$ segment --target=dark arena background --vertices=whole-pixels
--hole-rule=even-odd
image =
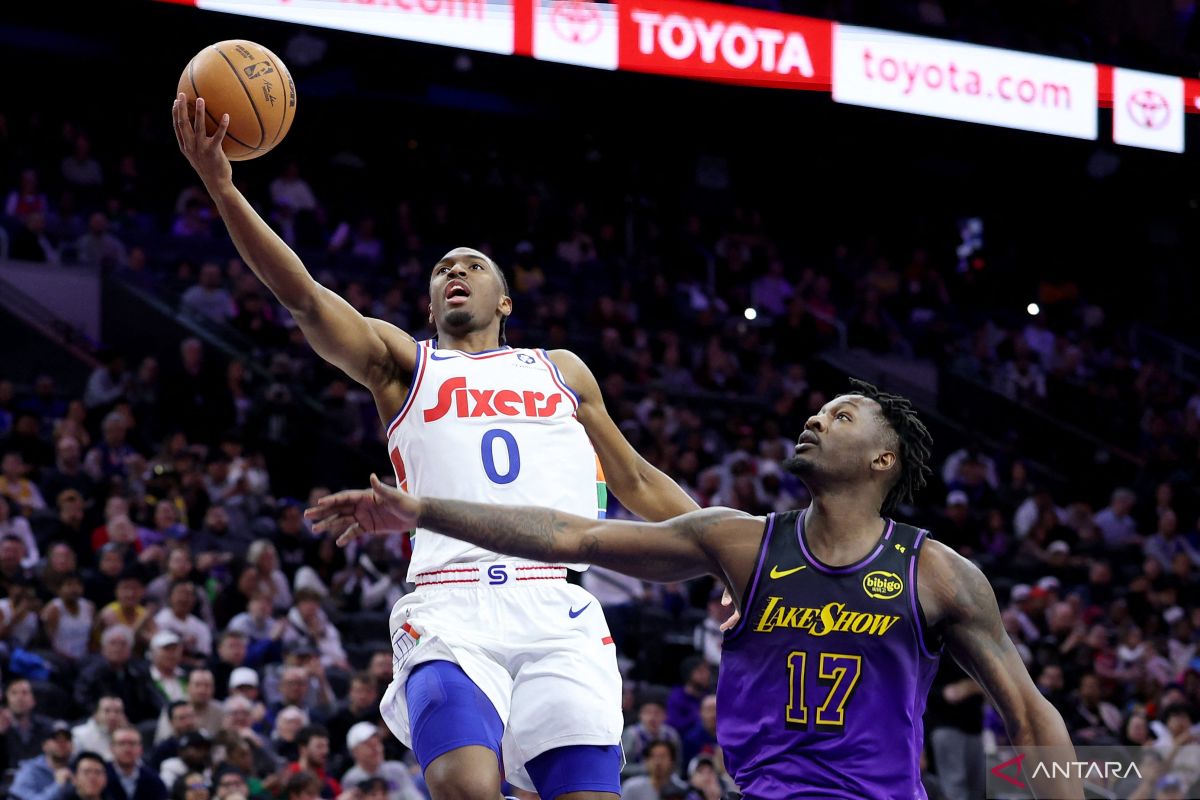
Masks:
[[[292,319],[244,266],[174,138],[168,112],[181,69],[205,45],[235,37],[267,45],[288,64],[298,91],[295,124],[274,151],[234,167],[234,181],[319,280],[362,312],[429,339],[429,270],[445,251],[465,245],[487,252],[506,271],[513,301],[509,345],[573,349],[594,371],[610,414],[635,449],[705,506],[726,505],[760,515],[807,505],[805,487],[780,467],[808,418],[856,377],[910,398],[935,439],[931,484],[895,513],[978,564],[994,587],[1007,630],[1037,686],[1062,714],[1075,744],[1158,748],[1165,760],[1152,775],[1092,797],[1200,797],[1200,745],[1185,732],[1200,719],[1200,334],[1195,309],[1200,293],[1200,16],[1193,2],[759,1],[752,8],[670,0],[609,6],[559,0],[506,4],[200,0],[196,3],[3,3],[0,18],[0,655],[2,779],[17,800],[85,796],[65,759],[84,750],[118,758],[124,721],[141,735],[142,763],[181,798],[282,797],[289,769],[317,770],[325,797],[427,798],[416,758],[379,723],[379,697],[393,675],[387,612],[407,592],[408,537],[378,537],[344,550],[310,531],[300,513],[319,497],[393,472],[372,396],[312,352]],[[713,579],[657,586],[598,569],[579,579],[600,601],[620,651],[628,797],[735,797],[716,744],[713,700],[726,609]],[[984,797],[985,757],[1007,758],[1005,728],[972,681],[945,657],[925,713],[924,785],[931,798]],[[380,725],[388,785],[351,783],[366,774],[363,722]],[[674,783],[642,759],[656,738],[672,742]],[[104,797],[126,798],[112,772]],[[607,517],[630,517],[611,495]]]

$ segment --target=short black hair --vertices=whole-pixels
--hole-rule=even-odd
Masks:
[[[644,758],[648,758],[654,748],[659,747],[666,747],[670,753],[671,759],[674,762],[679,754],[675,745],[671,740],[665,739],[654,739],[647,743],[644,749]]]
[[[1194,714],[1192,708],[1186,703],[1173,703],[1165,708],[1162,714],[1162,721],[1169,721],[1173,716],[1180,715],[1184,715],[1188,717],[1189,721],[1194,720]]]
[[[319,737],[329,739],[330,737],[328,730],[322,725],[318,724],[309,724],[302,728],[297,734],[295,738],[296,744],[300,747],[306,747],[309,743],[311,739]]]
[[[103,757],[94,751],[82,751],[74,757],[70,764],[72,771],[77,771],[80,763],[86,760],[92,760],[98,762],[102,767],[106,767],[106,763]]]
[[[883,504],[883,511],[889,511],[902,502],[911,502],[918,491],[925,487],[932,472],[928,462],[932,454],[932,436],[918,417],[910,401],[904,397],[883,392],[871,383],[852,378],[850,382],[851,390],[846,394],[858,394],[879,404],[881,415],[897,436],[897,454],[900,464],[899,476],[888,491]]]
[[[284,787],[284,797],[290,799],[307,792],[320,792],[323,785],[320,779],[311,772],[302,770],[290,775]]]
[[[511,297],[508,283],[506,275],[497,262],[489,256],[487,257],[500,279],[502,288],[503,295]],[[506,347],[506,324],[508,316],[503,314],[500,322],[498,334],[499,347]]]

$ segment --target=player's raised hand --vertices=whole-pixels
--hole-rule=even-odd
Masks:
[[[407,531],[415,528],[421,503],[416,497],[382,483],[376,475],[371,474],[371,489],[343,491],[321,498],[315,507],[305,510],[305,517],[313,522],[313,532],[330,533],[337,537],[337,545],[344,547],[362,534],[387,534]]]
[[[215,131],[211,136],[207,134],[205,122],[206,114],[204,99],[198,97],[195,102],[195,120],[190,119],[186,95],[179,92],[173,106],[173,117],[175,134],[180,149],[206,186],[212,189],[214,181],[231,180],[232,176],[231,164],[222,147],[230,119],[228,114],[223,115]]]

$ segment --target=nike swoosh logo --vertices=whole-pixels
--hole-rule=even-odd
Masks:
[[[569,609],[569,616],[572,618],[576,618],[582,614],[591,604],[590,602],[584,606],[577,611],[573,609]]]
[[[778,565],[774,565],[770,573],[770,577],[773,579],[779,579],[795,573],[806,568],[806,565],[800,566],[786,570],[779,570]]]
[[[459,357],[456,355],[452,355],[440,356],[435,353],[430,353],[430,359],[437,361],[448,360],[453,359]]]

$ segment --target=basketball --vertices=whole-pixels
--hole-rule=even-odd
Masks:
[[[222,148],[231,161],[249,160],[265,154],[278,144],[288,132],[295,114],[296,96],[294,83],[284,63],[266,47],[246,40],[226,40],[206,47],[193,57],[181,74],[177,91],[186,94],[190,118],[194,120],[195,99],[201,97],[205,99],[206,129],[210,136],[216,131],[223,114],[229,114],[230,122]]]

